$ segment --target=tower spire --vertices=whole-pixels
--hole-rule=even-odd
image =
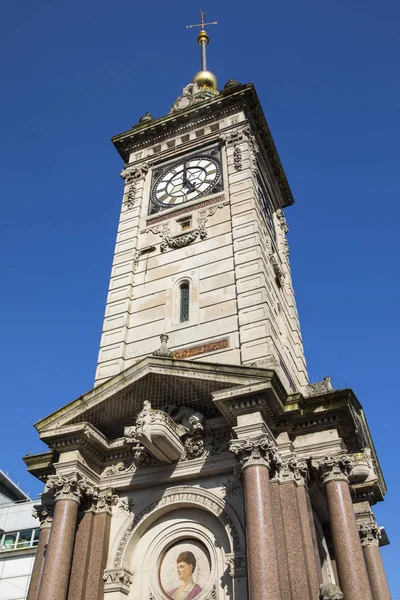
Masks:
[[[219,23],[217,21],[205,23],[205,12],[200,11],[201,23],[185,26],[188,28],[199,27],[201,28],[198,36],[197,41],[201,48],[201,71],[195,75],[192,82],[197,84],[200,88],[208,88],[217,91],[217,80],[214,74],[207,70],[207,64],[206,47],[209,42],[209,37],[204,26],[215,25]]]

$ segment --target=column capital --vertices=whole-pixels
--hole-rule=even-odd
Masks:
[[[379,547],[379,541],[381,537],[381,533],[379,527],[375,521],[368,522],[362,522],[358,524],[358,529],[362,546],[363,548],[370,545],[374,545]]]
[[[309,469],[306,460],[299,458],[297,454],[287,457],[281,457],[278,453],[275,465],[274,475],[271,479],[271,482],[278,482],[282,484],[288,482],[294,482],[298,485],[307,485],[309,477]]]
[[[278,453],[273,443],[267,435],[254,439],[247,438],[231,440],[230,449],[234,454],[238,456],[244,469],[250,466],[265,466],[269,471],[274,463],[277,461]]]
[[[64,475],[58,474],[54,476],[50,476],[46,483],[45,492],[53,490],[54,492],[55,501],[66,500],[71,500],[80,504],[83,494],[85,493],[89,496],[93,495],[95,491],[95,486],[88,481],[88,479],[83,476],[77,471]]]
[[[40,504],[33,506],[32,514],[33,518],[38,518],[40,522],[40,529],[50,528],[52,524],[53,517],[54,511],[54,505],[46,506]]]
[[[349,482],[348,476],[350,475],[353,469],[352,464],[351,457],[348,455],[333,456],[327,453],[323,459],[321,459],[312,461],[312,465],[317,472],[323,484],[327,484],[331,481],[344,481]]]

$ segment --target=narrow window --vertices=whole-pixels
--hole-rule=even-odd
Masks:
[[[185,322],[189,320],[189,282],[183,282],[180,286],[180,322]]]

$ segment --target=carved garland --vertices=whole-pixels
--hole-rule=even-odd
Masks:
[[[121,171],[121,176],[129,187],[125,201],[126,207],[131,210],[134,206],[136,192],[136,187],[139,180],[144,180],[146,176],[149,169],[149,166],[146,162],[141,165],[136,167],[129,167]]]
[[[233,551],[236,552],[240,550],[240,544],[239,535],[235,525],[227,510],[225,503],[218,498],[211,498],[205,491],[199,489],[197,493],[192,490],[181,489],[176,490],[172,490],[150,504],[130,520],[122,536],[117,549],[114,560],[114,568],[121,568],[126,547],[133,532],[142,521],[152,512],[163,507],[176,503],[188,502],[205,508],[218,517],[224,526],[230,540]]]

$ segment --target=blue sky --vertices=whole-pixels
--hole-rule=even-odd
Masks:
[[[35,495],[42,485],[26,473],[21,454],[43,450],[31,424],[92,387],[122,191],[120,158],[108,138],[131,127],[147,110],[157,117],[166,113],[200,65],[194,30],[186,30],[184,25],[198,21],[199,5],[190,1],[133,3],[126,0],[76,0],[36,3],[25,1],[3,4],[0,43],[2,92],[0,98],[1,139],[0,158],[2,301],[1,305],[2,469],[9,469]],[[397,393],[400,288],[398,276],[398,225],[400,214],[398,197],[399,131],[399,36],[400,4],[395,0],[317,0],[270,2],[254,1],[247,10],[236,0],[216,0],[200,6],[220,25],[210,28],[209,65],[223,86],[229,78],[255,84],[297,203],[287,211],[292,269],[311,382],[331,374],[335,388],[352,387],[364,406],[389,489],[386,502],[375,509],[379,523],[386,526],[392,545],[382,550],[394,598],[400,598],[398,563],[400,532],[396,502],[399,493]]]

